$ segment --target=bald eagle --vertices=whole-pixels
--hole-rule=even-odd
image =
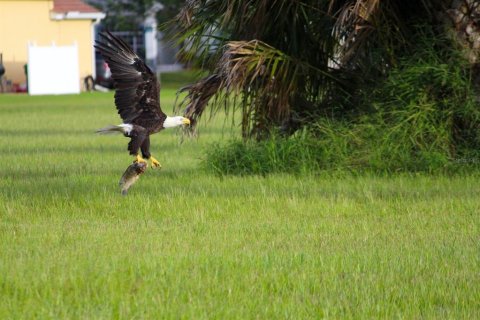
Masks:
[[[111,71],[115,89],[115,104],[119,114],[123,120],[123,124],[102,128],[96,132],[101,133],[120,132],[130,139],[128,146],[129,153],[135,157],[135,162],[145,162],[150,159],[152,167],[160,167],[159,161],[150,154],[150,135],[158,132],[165,128],[169,128],[190,124],[190,120],[181,116],[171,117],[162,112],[160,105],[159,93],[160,89],[155,73],[133,51],[130,46],[121,39],[116,37],[109,32],[100,33],[101,39],[96,41],[95,47],[105,59]],[[141,156],[138,154],[141,149]]]

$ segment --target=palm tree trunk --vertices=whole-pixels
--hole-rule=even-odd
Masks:
[[[477,0],[442,0],[444,10],[443,12],[439,12],[438,17],[442,24],[446,27],[447,31],[451,38],[465,50],[465,55],[469,62],[473,65],[480,63],[480,2]]]
[[[473,78],[472,77],[473,84],[476,89],[477,95],[477,99],[480,103],[480,1],[476,0],[442,0],[443,4],[443,11],[439,12],[438,17],[441,23],[446,29],[447,34],[463,49],[465,56],[471,65]]]

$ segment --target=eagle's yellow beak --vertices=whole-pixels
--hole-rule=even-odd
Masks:
[[[182,124],[190,125],[190,120],[187,118],[183,118],[182,122],[184,123]]]

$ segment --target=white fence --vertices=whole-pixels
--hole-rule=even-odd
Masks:
[[[43,46],[29,45],[28,50],[28,87],[30,95],[55,94],[69,94],[80,93],[79,59],[78,54],[78,46],[75,44],[71,46]]]

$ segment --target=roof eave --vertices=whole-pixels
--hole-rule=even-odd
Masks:
[[[50,12],[50,18],[53,20],[100,20],[105,18],[106,14],[102,12],[84,12],[72,11],[60,13],[51,11],[53,12]]]

